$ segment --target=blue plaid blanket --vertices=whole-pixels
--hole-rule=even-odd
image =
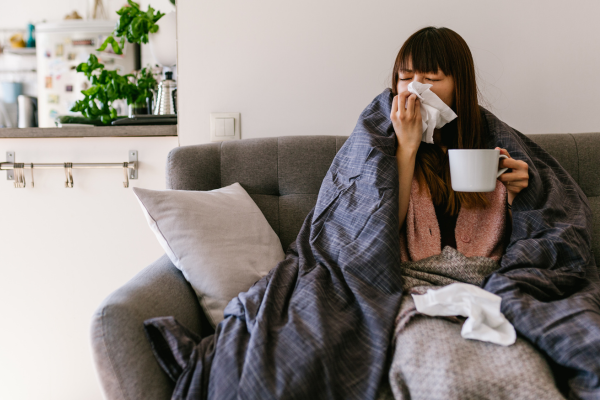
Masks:
[[[395,158],[395,135],[389,117],[393,95],[386,89],[363,111],[352,134],[337,154],[322,184],[316,206],[307,216],[296,240],[287,251],[286,258],[246,292],[241,293],[225,308],[225,318],[217,327],[214,335],[200,339],[170,316],[145,321],[145,328],[158,362],[175,383],[174,399],[375,399],[386,382],[390,362],[394,320],[400,306],[402,281],[399,271],[398,176]],[[513,157],[529,163],[530,185],[514,201],[512,236],[500,269],[485,280],[485,288],[503,297],[503,311],[519,331],[566,370],[573,393],[582,398],[600,397],[600,326],[598,273],[590,251],[591,213],[584,194],[557,162],[524,136],[484,111],[490,133],[490,147],[505,147]]]

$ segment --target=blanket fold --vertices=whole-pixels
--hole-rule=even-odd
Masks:
[[[388,88],[363,111],[352,134],[337,154],[323,181],[315,207],[307,216],[296,240],[287,251],[285,259],[247,291],[234,297],[225,310],[225,318],[217,327],[214,335],[201,339],[192,337],[170,317],[150,319],[144,323],[156,356],[163,368],[177,381],[173,399],[375,399],[384,385],[391,362],[394,321],[402,299],[398,214],[398,174],[395,157],[396,145],[395,134],[389,117],[393,96]],[[591,214],[584,195],[558,163],[525,137],[499,121],[490,113],[483,111],[489,130],[491,145],[506,148],[513,158],[525,160],[530,167],[530,186],[519,195],[513,205],[513,234],[500,268],[486,280],[484,288],[503,297],[502,311],[518,331],[561,365],[569,368],[575,376],[570,385],[575,397],[588,398],[600,395],[600,366],[596,355],[600,353],[600,335],[598,275],[590,250]]]
[[[178,378],[173,399],[207,398],[212,399],[375,399],[387,375],[391,352],[391,339],[395,315],[400,305],[402,281],[397,265],[399,258],[398,207],[398,177],[395,158],[395,135],[390,123],[391,98],[386,94],[375,101],[362,113],[354,132],[337,154],[323,181],[315,208],[307,216],[296,240],[287,251],[285,259],[247,291],[234,298],[225,309],[225,319],[217,326],[215,334],[198,342],[193,353],[186,350],[189,339],[171,317],[146,320],[146,330],[168,334],[169,345],[154,346],[155,354],[163,366],[178,358],[170,353],[179,352],[188,355],[188,363]],[[177,372],[178,366],[169,369]]]
[[[489,148],[499,147],[506,148],[512,158],[525,161],[528,165],[529,186],[516,196],[512,206],[512,234],[499,270],[487,277],[483,285],[485,289],[502,297],[502,312],[518,331],[560,366],[568,369],[569,373],[558,378],[567,379],[571,398],[588,399],[600,399],[600,303],[600,279],[591,248],[592,232],[592,214],[586,196],[573,179],[556,160],[530,139],[501,121],[485,109],[484,114],[490,135]]]

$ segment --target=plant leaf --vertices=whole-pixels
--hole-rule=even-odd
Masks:
[[[114,39],[112,36],[108,36],[103,43],[96,51],[103,51],[107,48],[108,44],[112,41],[114,41]]]
[[[127,0],[129,5],[136,10],[139,11],[140,7],[140,5],[131,0]]]
[[[100,86],[92,86],[92,87],[86,90],[83,90],[82,93],[87,96],[92,96],[96,94],[100,90]]]

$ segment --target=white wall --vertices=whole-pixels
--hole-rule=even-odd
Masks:
[[[567,3],[555,0],[513,0],[493,1],[471,0],[431,0],[413,1],[391,0],[306,0],[293,2],[276,0],[221,0],[204,1],[178,0],[179,102],[180,141],[182,145],[207,142],[209,138],[209,112],[241,112],[242,138],[322,134],[349,135],[364,107],[388,85],[395,56],[402,44],[413,32],[428,25],[445,26],[455,30],[467,41],[474,55],[484,96],[493,111],[502,119],[524,133],[554,133],[600,131],[600,32],[597,28],[600,4],[597,0],[574,0]]]
[[[15,151],[19,162],[122,162],[128,160],[128,149],[139,150],[139,179],[130,181],[130,189],[123,189],[123,170],[74,170],[74,189],[64,189],[64,170],[40,170],[35,172],[35,188],[31,189],[29,170],[26,175],[28,186],[24,189],[13,189],[13,181],[6,181],[6,171],[0,171],[0,227],[3,233],[0,241],[0,400],[101,400],[102,396],[92,361],[89,329],[92,314],[103,299],[163,253],[147,224],[132,191],[131,186],[158,189],[165,189],[165,163],[168,152],[179,144],[176,137],[153,138],[0,139],[0,161],[5,161],[6,150]],[[25,27],[26,22],[58,19],[86,1],[69,0],[24,0],[11,3],[0,12],[0,28]],[[167,0],[143,0],[142,6],[145,10],[149,1],[164,12],[174,9]],[[105,1],[105,5],[114,11],[126,1]]]

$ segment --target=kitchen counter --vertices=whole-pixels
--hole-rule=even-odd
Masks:
[[[140,125],[136,126],[121,126],[91,127],[74,127],[52,128],[0,128],[0,139],[5,138],[55,138],[78,137],[147,137],[170,136],[177,136],[177,125]]]

